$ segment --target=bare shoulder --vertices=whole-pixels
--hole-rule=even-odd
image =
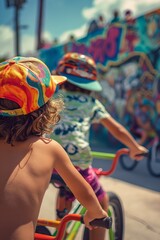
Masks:
[[[30,161],[30,165],[28,165],[28,167],[31,166],[32,169],[37,171],[38,169],[38,172],[45,172],[52,171],[55,167],[58,160],[59,162],[62,157],[63,159],[63,155],[62,152],[66,152],[64,150],[59,143],[54,140],[48,139],[50,138],[40,137],[31,137],[31,138],[27,140],[28,145],[30,150],[30,157],[29,155]]]
[[[44,137],[33,136],[22,142],[16,142],[13,148],[10,144],[6,144],[3,140],[0,140],[0,151],[4,154],[2,155],[6,155],[7,158],[9,154],[10,151],[13,154],[15,151],[15,154],[25,153],[26,154],[30,152],[31,151],[33,155],[33,153],[37,155],[41,155],[39,154],[43,153],[43,155],[52,155],[53,158],[55,154],[56,155],[58,156],[60,153],[65,152],[61,145],[57,142],[54,140]]]
[[[14,161],[18,163],[27,161],[27,165],[26,166],[30,167],[33,169],[39,169],[44,168],[53,169],[58,161],[60,163],[59,164],[64,161],[67,161],[68,155],[60,144],[54,140],[49,139],[49,138],[33,136],[22,142],[16,142],[13,148],[10,144],[7,144],[3,142],[5,141],[0,140],[0,151],[3,156],[3,163],[1,160],[0,164],[0,168],[2,163],[3,167],[5,162],[7,167],[8,165],[8,161],[9,163],[11,158],[13,163],[13,161]]]
[[[42,148],[44,152],[45,151],[48,151],[46,152],[51,151],[53,155],[54,151],[56,154],[57,150],[59,150],[64,151],[61,149],[63,149],[61,145],[57,142],[55,140],[44,137],[40,137],[40,138],[35,139],[37,140],[33,139],[32,140],[31,139],[33,148]]]
[[[55,140],[44,137],[42,137],[33,139],[29,141],[31,141],[31,145],[34,151],[41,153],[44,155],[45,154],[47,156],[51,156],[53,158],[58,159],[64,157],[66,157],[67,154],[66,153],[62,146],[57,142]]]

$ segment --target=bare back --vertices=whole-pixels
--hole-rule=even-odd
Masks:
[[[50,179],[51,174],[54,166],[54,156],[50,150],[56,144],[54,141],[50,141],[46,139],[36,137],[32,137],[26,141],[16,143],[14,146],[4,143],[1,139],[0,144],[0,208],[1,218],[4,220],[0,224],[0,238],[3,240],[33,240],[33,235],[41,203],[46,189],[47,189]]]

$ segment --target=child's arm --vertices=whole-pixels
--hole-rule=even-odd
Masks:
[[[84,218],[85,223],[87,227],[91,228],[91,226],[89,226],[89,222],[96,218],[100,218],[108,216],[107,214],[102,208],[92,188],[91,187],[76,169],[71,162],[67,154],[61,146],[57,143],[56,145],[56,149],[54,148],[55,163],[54,167],[61,176],[67,185],[78,200],[87,210],[87,213]]]
[[[130,150],[130,154],[131,158],[132,158],[139,160],[143,158],[141,157],[136,157],[137,154],[139,154],[147,152],[147,149],[144,147],[140,145],[136,141],[128,131],[127,129],[123,127],[123,126],[110,116],[106,117],[108,118],[101,119],[101,124],[103,124],[103,126],[107,128],[110,133],[118,140],[127,146]]]

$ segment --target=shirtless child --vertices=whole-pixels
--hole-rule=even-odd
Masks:
[[[53,99],[52,96],[56,89],[57,84],[64,81],[65,77],[55,76],[51,75],[46,65],[38,59],[34,58],[15,57],[0,64],[0,155],[0,211],[1,215],[0,228],[0,235],[2,240],[33,240],[37,220],[42,200],[45,192],[48,186],[53,169],[59,173],[81,204],[87,208],[87,212],[84,219],[86,226],[90,228],[89,222],[96,218],[106,217],[107,213],[101,207],[91,187],[78,172],[72,164],[68,156],[62,147],[55,141],[42,137],[47,133],[51,132],[54,125],[59,121],[60,117],[59,113],[63,110],[63,103],[62,99]]]

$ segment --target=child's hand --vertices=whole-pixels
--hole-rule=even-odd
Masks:
[[[130,156],[132,159],[141,160],[144,158],[143,153],[148,153],[148,151],[144,146],[138,145],[137,148],[131,149],[130,150]],[[142,154],[142,156],[137,156],[140,154]]]
[[[108,217],[108,215],[103,209],[100,215],[94,214],[92,212],[86,211],[85,215],[84,216],[84,222],[86,227],[90,229],[88,230],[91,230],[96,228],[98,227],[92,226],[91,227],[90,222],[94,220],[99,218],[103,218]]]

